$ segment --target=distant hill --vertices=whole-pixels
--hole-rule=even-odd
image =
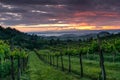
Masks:
[[[55,31],[51,32],[53,31],[49,32],[51,31],[47,32],[31,32],[28,34],[35,34],[39,36],[42,36],[47,39],[58,39],[58,38],[62,40],[70,39],[73,40],[85,39],[92,38],[96,38],[97,37],[97,33],[98,34],[102,37],[108,36],[112,34],[118,34],[120,31],[120,30],[72,30],[68,31]]]
[[[37,44],[37,38],[38,40],[37,36],[33,35],[29,35],[26,33],[21,32],[15,29],[9,28],[11,27],[5,28],[4,29],[1,25],[0,28],[0,39],[3,40],[7,41],[7,42],[11,43],[11,38],[13,42],[15,44],[13,45],[20,46],[23,48],[25,48],[32,49],[38,47]]]
[[[103,32],[107,32],[117,34],[119,31],[120,33],[120,30],[68,30],[64,31],[52,31],[38,32],[28,32],[28,34],[35,34],[39,36],[47,36],[45,37],[49,36],[47,37],[52,36],[60,36],[65,34],[69,35],[67,34],[73,34],[81,36],[84,35],[98,33]]]
[[[97,33],[102,37],[103,37],[111,35],[112,34],[106,31],[101,31],[103,32]]]
[[[0,27],[0,39],[9,39],[16,36],[17,35],[24,35],[26,33],[23,33],[15,29],[9,28],[11,27],[5,28],[4,29],[1,25]]]

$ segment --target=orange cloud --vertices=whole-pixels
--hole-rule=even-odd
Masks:
[[[83,12],[76,12],[74,15],[75,17],[82,16],[80,17],[85,16],[96,16],[96,13],[94,12],[87,11]]]
[[[114,12],[101,11],[85,11],[83,12],[78,12],[74,13],[74,17],[80,17],[93,16],[98,16],[111,17],[118,17],[120,15],[118,13]]]
[[[115,29],[120,29],[120,26],[102,26],[103,31],[104,30]]]

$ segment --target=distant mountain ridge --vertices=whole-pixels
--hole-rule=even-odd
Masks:
[[[26,32],[29,33],[62,33],[75,32],[90,32],[88,31],[93,32],[100,32],[104,31],[113,32],[117,32],[115,31],[120,32],[120,29],[115,29],[113,30],[69,30],[57,31],[49,31],[37,32]]]
[[[68,30],[66,31],[53,31],[39,32],[28,32],[28,34],[35,34],[39,36],[43,36],[47,37],[48,35],[48,37],[53,36],[59,36],[71,34],[74,34],[78,36],[86,35],[98,33],[103,32],[107,32],[116,34],[116,33],[120,32],[120,30],[69,30],[71,31]]]
[[[102,37],[108,36],[114,34],[119,33],[120,31],[120,30],[90,30],[88,31],[80,31],[82,32],[78,31],[67,31],[63,32],[65,31],[59,32],[49,32],[47,33],[43,32],[45,33],[40,32],[34,33],[37,35],[37,33],[39,37],[40,36],[42,36],[48,39],[57,39],[58,38],[64,40],[71,39],[72,40],[85,39],[92,38],[96,38],[98,34]],[[48,33],[48,35],[52,34],[51,36],[46,36]],[[57,36],[53,35],[55,36],[52,35],[55,34],[57,34]],[[43,34],[41,35],[40,35],[39,34]]]

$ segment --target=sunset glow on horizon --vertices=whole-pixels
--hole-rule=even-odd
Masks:
[[[99,28],[96,26],[89,26],[85,25],[71,24],[52,24],[54,25],[50,24],[43,24],[39,25],[29,25],[31,26],[23,25],[18,25],[11,27],[14,28],[20,31],[25,32],[38,32],[51,31],[55,31],[70,30],[111,30],[120,29],[120,26],[100,26]]]

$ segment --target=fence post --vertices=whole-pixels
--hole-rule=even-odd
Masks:
[[[80,64],[80,67],[81,77],[83,77],[83,66],[82,59],[82,55],[83,54],[79,53],[79,58],[80,62],[79,60]]]
[[[59,56],[57,54],[56,58],[57,56],[57,69],[59,65],[58,60]]]
[[[60,51],[61,61],[62,71],[64,71],[64,67],[63,60],[63,56],[61,52]]]
[[[98,40],[99,52],[100,62],[100,66],[102,75],[100,76],[102,76],[102,80],[106,80],[106,73],[104,65],[104,59],[102,50],[100,44],[101,46],[101,41],[99,37],[99,35],[97,35]]]
[[[69,72],[71,72],[71,57],[70,53],[68,53],[69,65]]]

